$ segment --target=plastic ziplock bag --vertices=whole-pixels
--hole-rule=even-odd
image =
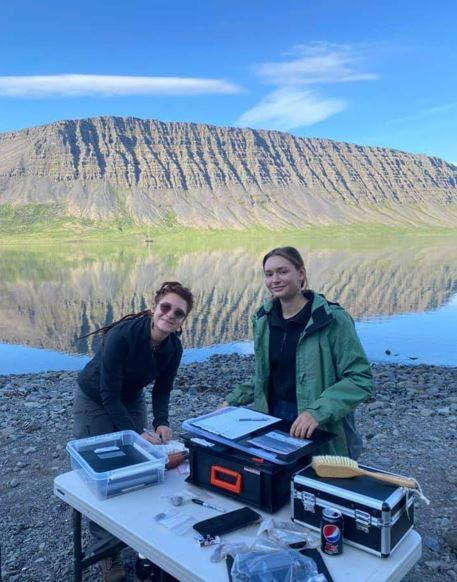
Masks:
[[[313,548],[320,546],[320,535],[305,528],[304,527],[289,521],[278,520],[273,518],[267,518],[262,521],[257,532],[257,537],[262,536],[280,545],[285,546],[301,542],[306,542],[306,547]]]
[[[196,495],[188,490],[184,489],[179,492],[169,495],[161,496],[174,506],[176,507],[180,506],[189,501]]]
[[[218,545],[210,559],[213,562],[218,562],[224,559],[229,555],[233,556],[233,557],[239,553],[258,552],[262,551],[267,552],[278,551],[283,549],[283,546],[278,545],[278,543],[265,537],[258,536],[249,541],[238,542],[234,541],[230,543],[225,543]]]
[[[160,513],[155,516],[156,521],[177,535],[183,535],[192,527],[196,520],[193,516],[190,516],[177,509],[172,509]]]
[[[310,558],[302,555],[294,549],[282,549],[281,550],[272,552],[259,551],[242,553],[237,553],[234,560],[231,570],[231,574],[233,582],[322,582],[326,580],[322,575],[318,574],[316,563]]]
[[[162,445],[161,445],[165,450],[166,453],[169,454],[188,451],[188,450],[182,442],[176,440],[172,440]]]

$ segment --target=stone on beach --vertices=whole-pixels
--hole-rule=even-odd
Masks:
[[[65,447],[71,436],[71,410],[76,372],[50,372],[45,374],[0,376],[0,486],[3,510],[0,522],[0,533],[2,540],[2,573],[5,580],[32,580],[49,581],[70,579],[72,558],[71,515],[69,507],[52,495],[54,476],[70,469]],[[356,412],[357,423],[366,444],[361,462],[416,477],[432,503],[429,507],[421,504],[416,508],[417,528],[424,540],[423,557],[403,582],[434,582],[438,579],[451,580],[454,571],[457,531],[452,528],[457,496],[457,469],[455,432],[452,428],[452,405],[457,405],[457,368],[440,368],[436,366],[409,366],[389,364],[376,364],[372,367],[375,378],[375,391],[371,400],[359,406]],[[252,376],[254,359],[250,356],[214,356],[210,360],[181,367],[171,396],[170,419],[175,436],[179,436],[182,421],[191,416],[213,410],[233,385]],[[84,578],[89,582],[99,581],[98,567],[93,566]],[[125,550],[128,570],[133,577],[134,554]],[[36,406],[25,408],[23,402],[33,402]],[[450,408],[450,414],[440,413],[442,408]]]

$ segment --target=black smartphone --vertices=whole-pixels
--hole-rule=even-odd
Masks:
[[[205,537],[208,535],[214,536],[219,535],[233,531],[259,521],[262,518],[260,514],[248,507],[244,507],[233,511],[227,512],[223,514],[194,524],[193,528],[200,534]]]

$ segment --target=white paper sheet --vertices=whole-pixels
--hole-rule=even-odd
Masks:
[[[261,428],[266,427],[278,422],[278,418],[242,407],[237,407],[233,408],[223,409],[215,414],[198,418],[192,421],[192,425],[208,432],[233,440],[246,436]]]
[[[286,433],[276,430],[260,435],[249,440],[250,443],[265,450],[285,455],[293,453],[308,445],[311,441],[309,440],[292,437]]]

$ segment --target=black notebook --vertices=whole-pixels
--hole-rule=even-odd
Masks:
[[[82,451],[80,453],[81,457],[89,464],[93,471],[100,473],[114,470],[146,462],[150,459],[136,447],[130,444],[124,445],[100,447],[101,448]]]
[[[299,550],[301,554],[311,558],[316,562],[317,568],[319,574],[323,574],[326,578],[328,582],[333,582],[333,579],[330,574],[320,553],[317,549],[307,548]]]

